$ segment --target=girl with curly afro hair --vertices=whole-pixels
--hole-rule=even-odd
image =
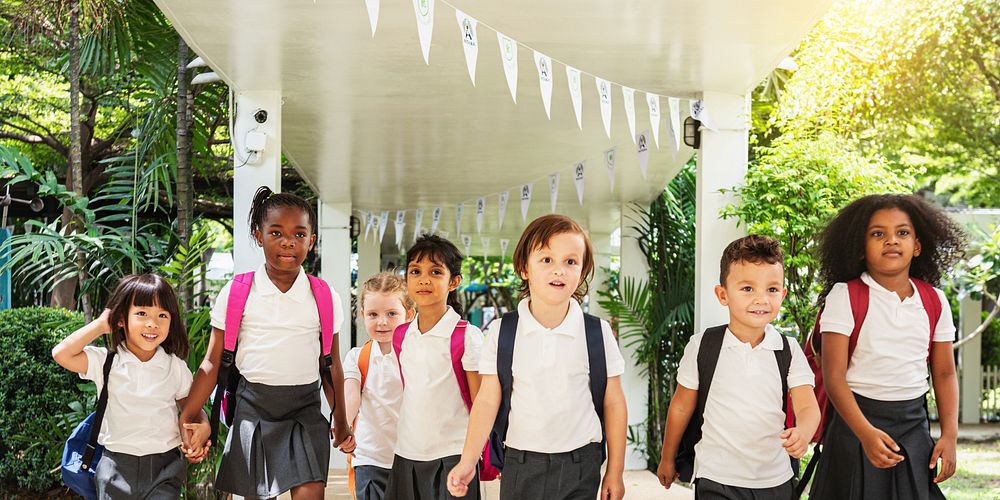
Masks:
[[[883,194],[863,197],[846,206],[830,222],[820,237],[819,253],[824,289],[820,299],[823,306],[817,326],[822,342],[822,379],[832,407],[828,409],[824,445],[810,494],[810,499],[944,499],[938,484],[956,472],[956,454],[958,390],[952,346],[956,331],[946,296],[934,286],[963,250],[963,231],[940,210],[916,195]],[[942,432],[936,444],[930,437],[926,403],[929,359]]]

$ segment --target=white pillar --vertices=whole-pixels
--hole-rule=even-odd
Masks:
[[[594,252],[594,274],[592,279],[589,284],[588,295],[588,313],[608,320],[608,313],[597,303],[601,298],[598,292],[605,291],[605,282],[608,277],[608,273],[604,270],[610,267],[612,258],[612,250],[610,242],[610,235],[606,233],[591,233],[589,234]]]
[[[247,219],[254,194],[259,187],[264,185],[268,186],[275,192],[281,192],[281,119],[280,94],[276,91],[250,91],[238,93],[235,97],[237,112],[231,133],[236,146],[234,153],[235,170],[233,204],[234,268],[236,274],[256,269],[263,261],[263,253],[251,238]],[[246,138],[251,129],[266,135],[266,143],[263,152],[258,155],[250,155],[246,149]],[[267,112],[267,120],[263,123],[258,123],[254,116],[259,109]]]
[[[381,271],[381,247],[378,242],[376,237],[370,237],[367,242],[361,234],[358,240],[358,267],[357,284],[359,292],[361,286],[365,280]],[[363,318],[359,315],[356,319],[357,345],[360,346],[370,338],[366,331]],[[362,304],[358,304],[359,312]]]
[[[629,427],[641,424],[645,421],[647,414],[649,381],[642,373],[642,366],[636,363],[636,348],[627,346],[619,338],[619,343],[625,362],[625,372],[622,378],[622,384],[626,399],[628,411],[628,423]],[[621,207],[621,258],[620,279],[623,280],[628,277],[639,282],[648,282],[648,267],[646,259],[639,247],[635,231],[631,226],[635,223],[627,217],[635,210],[624,202]],[[625,465],[626,470],[641,470],[648,467],[644,451],[630,443],[627,447]]]
[[[980,420],[981,384],[982,380],[982,334],[964,344],[960,349],[959,364],[960,388],[960,422],[964,424],[978,424]],[[967,296],[960,301],[958,331],[961,339],[971,333],[982,322],[982,302]]]
[[[341,359],[351,347],[350,343],[351,311],[351,249],[350,227],[351,203],[330,203],[320,202],[318,211],[319,219],[319,239],[317,243],[321,265],[321,275],[340,296],[346,317],[341,326],[338,342]],[[346,469],[346,456],[335,448],[331,448],[330,469]],[[329,407],[325,398],[321,398],[324,414],[329,414]]]
[[[748,162],[748,119],[749,101],[747,96],[712,92],[705,92],[702,97],[715,131],[709,130],[702,125],[700,150],[697,154],[696,240],[695,319],[695,333],[700,332],[709,327],[728,323],[728,311],[718,303],[713,293],[714,286],[718,284],[720,259],[724,248],[733,240],[745,235],[743,228],[738,226],[736,219],[720,220],[719,213],[724,206],[735,201],[733,196],[720,194],[720,189],[728,189],[743,184]]]

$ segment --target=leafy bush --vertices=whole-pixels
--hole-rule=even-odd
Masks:
[[[0,489],[7,490],[14,488],[45,492],[60,483],[58,471],[63,443],[74,426],[87,414],[88,406],[92,406],[93,390],[83,394],[78,387],[80,380],[76,375],[61,368],[51,358],[51,348],[81,324],[80,314],[61,309],[33,307],[0,311],[0,379]]]

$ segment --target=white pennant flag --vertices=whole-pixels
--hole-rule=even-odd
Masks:
[[[538,51],[534,51],[534,59],[536,68],[538,72],[541,95],[545,109],[548,118],[551,119],[550,111],[553,82],[552,65],[551,58],[542,54]]]
[[[582,130],[582,102],[581,79],[581,72],[577,69],[566,65],[566,71],[568,83],[578,127]]]
[[[399,210],[396,215],[395,222],[395,233],[396,243],[397,247],[402,248],[403,231],[405,224],[405,211]]]
[[[649,152],[648,145],[648,131],[644,131],[637,136],[637,154],[640,168],[643,178],[646,179],[647,173]]]
[[[434,4],[434,0],[413,0],[413,4],[417,22],[419,39],[425,63],[429,65],[429,53],[433,31]]]
[[[604,161],[607,172],[609,177],[610,191],[614,193],[615,171],[615,162],[616,148],[612,146],[612,148],[604,152]]]
[[[710,118],[706,107],[703,100],[692,100],[690,103],[690,116],[695,119],[701,122],[702,126],[710,130],[715,131],[715,127]]]
[[[507,249],[509,245],[510,240],[508,239],[500,239],[499,242],[501,250],[501,263],[506,256]]]
[[[432,223],[430,232],[432,234],[436,233],[441,217],[441,211],[442,211],[441,207],[435,207],[432,213]]]
[[[611,84],[606,80],[595,77],[595,82],[598,93],[603,123],[607,135],[610,139],[611,116],[612,112],[611,93]]]
[[[522,222],[526,222],[526,219],[531,199],[533,184],[528,182],[521,187],[521,197],[520,195],[521,204]]]
[[[489,253],[490,239],[491,238],[487,236],[483,236],[482,235],[481,240],[483,255],[484,258],[488,257]]]
[[[509,191],[501,191],[498,196],[498,219],[499,229],[502,229],[505,217],[505,214],[509,197]]]
[[[476,224],[477,234],[481,233],[482,229],[483,221],[485,210],[485,197],[481,197],[477,199],[476,212]]]
[[[369,237],[369,233],[373,226],[373,221],[374,217],[371,211],[363,212],[363,214],[365,217],[365,233],[364,240],[367,241]]]
[[[475,87],[475,77],[478,53],[478,47],[477,20],[456,9],[456,16],[462,38],[462,42],[470,78]]]
[[[384,234],[387,226],[389,215],[389,211],[382,211],[380,215],[378,223],[379,227],[378,226],[379,232],[379,242],[380,245],[384,238]]]
[[[376,31],[379,14],[380,6],[380,0],[365,0],[366,5],[371,27],[372,37],[374,37]]]
[[[419,237],[422,229],[422,224],[424,213],[424,208],[417,208],[415,214],[415,225],[414,234],[413,238],[415,242],[418,237]]]
[[[516,104],[516,95],[518,75],[517,50],[517,43],[512,39],[497,31],[498,41],[505,75],[512,98]]]
[[[461,236],[461,238],[465,251],[464,256],[469,256],[472,241],[472,237],[466,234]]]
[[[582,161],[575,165],[574,172],[574,180],[578,197],[579,202],[582,207],[583,192],[584,190],[584,179],[585,161]]]
[[[631,136],[635,142],[635,109],[634,96],[635,90],[627,87],[622,87],[622,90],[624,102],[624,106]]]
[[[654,140],[658,148],[658,141],[660,118],[660,110],[659,95],[650,93],[647,93],[647,102],[649,110],[649,116]]]
[[[462,224],[462,216],[464,207],[464,203],[458,203],[456,207],[456,234],[462,234],[461,226]]]
[[[673,135],[675,146],[674,151],[675,155],[679,149],[681,142],[680,107],[680,98],[668,97],[668,103],[671,131]]]
[[[559,172],[555,172],[549,176],[550,198],[551,208],[551,212],[556,212],[556,208],[559,185],[559,180],[560,176]]]

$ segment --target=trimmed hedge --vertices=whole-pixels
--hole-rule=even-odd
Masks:
[[[58,470],[63,442],[76,422],[69,403],[86,400],[86,395],[77,388],[82,381],[74,374],[57,365],[51,358],[51,349],[63,338],[82,324],[81,315],[67,310],[39,307],[31,307],[0,311],[0,491],[23,490],[42,492],[59,486],[61,480]]]

